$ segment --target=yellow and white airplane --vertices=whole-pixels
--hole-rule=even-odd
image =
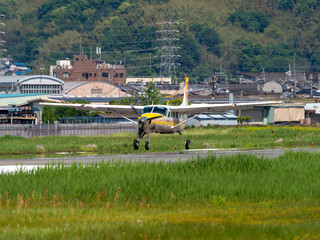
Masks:
[[[267,102],[262,101],[260,102],[216,104],[196,104],[188,105],[188,94],[189,82],[187,77],[186,79],[183,100],[182,104],[178,106],[157,105],[139,106],[112,105],[90,104],[51,103],[39,103],[42,105],[64,107],[71,107],[80,110],[98,111],[113,112],[130,121],[138,125],[138,138],[134,140],[133,145],[136,151],[139,147],[139,143],[146,134],[145,149],[150,150],[149,134],[152,133],[169,134],[178,133],[180,134],[185,144],[186,149],[190,149],[190,139],[186,140],[181,133],[185,127],[187,122],[201,114],[209,112],[215,112],[231,110],[248,109],[255,107],[254,106],[274,104],[278,103],[269,101]],[[131,114],[136,113],[138,117],[138,121],[137,122],[124,116],[127,114]],[[187,117],[190,115],[194,115],[191,117]]]

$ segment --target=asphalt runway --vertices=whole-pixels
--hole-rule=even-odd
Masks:
[[[68,156],[68,154],[61,154],[54,157],[36,157],[24,158],[24,159],[17,157],[13,159],[0,159],[0,170],[6,168],[18,166],[42,166],[48,164],[54,164],[59,162],[65,164],[79,163],[83,164],[92,163],[99,163],[102,161],[118,161],[116,160],[125,161],[137,161],[160,162],[158,161],[171,162],[184,161],[210,155],[214,155],[218,157],[222,156],[242,154],[251,154],[256,156],[270,158],[274,158],[279,156],[283,154],[287,151],[295,151],[320,152],[320,148],[294,148],[290,149],[262,149],[264,150],[232,149],[225,150],[219,149],[207,149],[191,150],[179,152],[152,153],[130,154],[95,155]]]

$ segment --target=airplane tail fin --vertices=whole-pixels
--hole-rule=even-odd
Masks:
[[[188,104],[188,97],[189,83],[189,79],[187,76],[186,78],[184,92],[183,101],[181,105],[183,106],[187,106]]]

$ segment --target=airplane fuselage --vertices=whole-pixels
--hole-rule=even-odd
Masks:
[[[151,133],[172,134],[177,132],[181,132],[185,127],[187,123],[184,123],[176,127],[173,127],[184,121],[187,119],[187,115],[183,114],[177,113],[171,110],[170,107],[161,105],[156,105],[154,106],[147,106],[143,109],[140,121],[138,118],[138,121],[139,127],[143,124],[141,120],[144,116],[145,117],[153,120],[149,120],[145,123],[144,128],[146,132],[147,133]]]

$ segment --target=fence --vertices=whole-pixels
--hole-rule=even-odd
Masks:
[[[13,136],[29,137],[46,136],[58,136],[75,135],[79,136],[94,135],[107,135],[119,132],[137,132],[137,125],[133,123],[122,123],[118,124],[110,123],[92,123],[90,124],[50,124],[28,125],[24,124],[18,125],[0,125],[0,136],[10,135]]]

